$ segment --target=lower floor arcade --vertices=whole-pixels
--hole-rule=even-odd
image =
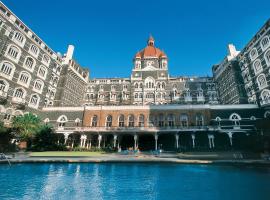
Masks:
[[[72,149],[77,148],[82,148],[86,150],[97,149],[108,149],[120,151],[125,150],[154,151],[160,150],[167,151],[184,151],[197,150],[202,151],[213,150],[246,149],[253,148],[254,144],[258,144],[260,135],[250,132],[251,133],[243,132],[223,132],[217,131],[215,132],[200,131],[196,132],[167,132],[145,133],[135,133],[129,132],[122,133],[101,132],[81,133],[77,132],[61,133],[58,134],[58,142],[66,145],[67,147]]]

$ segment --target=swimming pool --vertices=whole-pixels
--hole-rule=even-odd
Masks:
[[[270,169],[264,168],[203,165],[152,164],[135,163],[117,164],[93,164],[89,163],[77,164],[52,164],[15,164],[10,167],[4,164],[0,165],[0,200],[11,199],[114,199],[126,199],[131,200],[136,199],[176,199],[193,200],[197,199],[218,200],[232,199],[243,200],[251,200],[270,199]]]

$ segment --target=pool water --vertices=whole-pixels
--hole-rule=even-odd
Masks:
[[[103,199],[111,199],[132,200],[142,199],[146,200],[157,199],[162,199],[205,200],[270,200],[270,168],[239,167],[200,165],[155,164],[95,164],[85,163],[83,164],[15,164],[10,167],[4,164],[0,165],[0,199],[59,199],[92,199],[96,200]]]

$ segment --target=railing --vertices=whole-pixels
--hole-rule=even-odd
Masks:
[[[164,131],[162,132],[171,131],[212,131],[233,130],[239,130],[243,131],[248,130],[252,130],[254,127],[254,125],[243,125],[235,126],[231,125],[223,126],[217,126],[213,125],[215,126],[167,126],[163,127],[151,126],[138,127],[140,126],[128,127],[111,127],[99,126],[93,127],[87,126],[83,127],[77,126],[79,127],[55,127],[55,130],[59,132],[64,131],[85,132],[123,132],[127,131],[138,132],[155,132]]]

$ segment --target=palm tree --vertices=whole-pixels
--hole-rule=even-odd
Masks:
[[[13,128],[19,137],[20,138],[23,140],[32,139],[39,130],[41,127],[41,119],[31,113],[30,113],[19,116],[15,116],[17,117],[13,118],[12,125]]]

